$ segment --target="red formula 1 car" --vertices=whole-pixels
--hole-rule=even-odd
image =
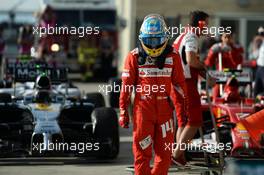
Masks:
[[[187,155],[191,155],[191,160],[195,160],[195,158],[203,158],[205,154],[205,161],[207,166],[216,166],[224,168],[227,163],[225,164],[227,157],[247,159],[250,158],[263,158],[264,156],[263,144],[264,132],[264,111],[262,110],[257,113],[255,112],[264,108],[263,102],[259,101],[257,105],[254,99],[250,97],[252,80],[250,72],[239,70],[225,70],[223,71],[210,71],[210,75],[216,78],[220,88],[220,97],[218,97],[212,102],[210,97],[209,99],[209,93],[208,86],[206,95],[201,96],[203,117],[204,121],[203,126],[199,133],[198,132],[192,142],[191,149],[188,149]],[[246,85],[250,91],[248,96],[243,95],[245,90]]]
[[[254,114],[256,111],[256,105],[258,109],[263,108],[263,104],[255,104],[253,99],[249,97],[243,97],[239,91],[239,87],[247,85],[251,86],[251,76],[250,72],[243,71],[239,70],[226,70],[222,72],[215,72],[213,73],[216,78],[218,78],[218,83],[223,85],[223,92],[219,98],[212,104],[212,112],[216,119],[217,124],[220,129],[219,136],[220,141],[228,142],[227,138],[227,134],[231,134],[231,138],[232,148],[230,152],[230,156],[235,157],[264,157],[264,153],[261,147],[260,139],[264,133],[264,125],[260,125],[257,123],[264,123],[264,117],[263,112]],[[225,130],[220,128],[230,129],[230,133]],[[255,129],[259,131],[250,132]],[[259,117],[254,117],[256,115]]]

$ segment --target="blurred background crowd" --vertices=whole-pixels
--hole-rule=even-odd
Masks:
[[[257,65],[264,66],[263,61],[257,61],[263,51],[264,19],[264,1],[260,0],[223,0],[219,1],[205,0],[163,0],[162,3],[158,0],[92,0],[0,0],[1,4],[0,9],[0,52],[1,62],[11,58],[28,59],[33,56],[50,60],[59,60],[68,64],[70,68],[71,73],[79,73],[83,81],[92,81],[99,80],[106,81],[111,77],[115,77],[122,68],[124,58],[128,51],[132,49],[137,45],[138,31],[145,15],[151,13],[158,13],[164,16],[168,26],[175,27],[188,24],[189,12],[197,9],[205,11],[210,14],[210,26],[222,27],[232,27],[232,35],[227,35],[212,37],[202,37],[200,44],[200,59],[210,66],[216,65],[213,60],[215,49],[211,47],[216,43],[222,43],[226,48],[226,58],[231,48],[237,63],[233,66],[246,67],[251,69],[255,72]],[[66,26],[71,27],[88,26],[93,27],[97,26],[101,29],[99,35],[87,35],[81,38],[77,35],[67,34],[59,34],[47,35],[40,37],[33,32],[33,26],[42,27],[49,26]],[[176,34],[171,41],[178,36]]]

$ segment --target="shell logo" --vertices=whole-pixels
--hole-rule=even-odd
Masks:
[[[217,116],[218,118],[221,117],[221,108],[217,108]]]
[[[242,123],[237,123],[236,128],[239,130],[246,130],[246,129]]]
[[[241,123],[237,123],[236,125],[236,129],[238,134],[242,139],[247,140],[250,138],[250,137],[247,130],[246,130],[245,126]]]

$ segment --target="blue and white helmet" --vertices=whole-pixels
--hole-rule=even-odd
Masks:
[[[152,57],[157,57],[162,54],[162,53],[166,47],[169,37],[167,33],[167,27],[163,17],[161,15],[157,14],[150,14],[145,17],[140,29],[139,39],[143,48],[147,55],[151,56]]]

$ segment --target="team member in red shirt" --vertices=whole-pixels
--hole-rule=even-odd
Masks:
[[[137,175],[167,175],[171,160],[172,147],[168,148],[166,145],[172,146],[174,138],[173,112],[174,108],[172,103],[170,103],[170,94],[172,90],[182,92],[182,96],[185,107],[187,103],[186,89],[183,72],[180,59],[178,53],[174,51],[173,47],[168,44],[168,36],[166,32],[166,25],[163,18],[159,15],[155,14],[146,16],[141,27],[139,36],[140,44],[138,47],[129,53],[125,61],[124,69],[122,75],[122,88],[120,98],[120,118],[119,120],[121,127],[128,128],[129,122],[128,106],[132,89],[135,88],[135,94],[133,114],[133,146],[135,173]],[[154,162],[154,167],[150,169],[150,161],[152,157],[152,148],[154,148],[155,155]]]
[[[180,144],[185,144],[189,142],[194,136],[198,129],[202,124],[202,117],[200,97],[197,88],[198,79],[198,75],[205,77],[206,68],[204,64],[199,61],[198,50],[198,38],[201,36],[204,29],[208,24],[208,20],[209,16],[207,13],[200,11],[195,11],[190,13],[190,23],[188,27],[186,27],[185,33],[182,33],[175,41],[173,46],[179,53],[181,58],[182,64],[184,70],[185,80],[187,87],[187,93],[190,98],[189,103],[189,115],[185,116],[183,112],[184,107],[180,100],[181,96],[177,95],[176,110],[177,114],[178,126],[176,137],[177,142],[178,146],[173,153],[173,162],[179,165],[185,165],[186,163],[185,159],[183,154],[184,150],[181,150]]]
[[[227,33],[223,33],[221,37],[222,42],[214,44],[210,49],[208,53],[207,57],[205,60],[205,64],[209,67],[214,67],[216,64],[216,69],[220,71],[221,71],[226,68],[232,69],[236,69],[241,66],[243,60],[243,56],[244,50],[240,45],[234,43],[232,34]],[[213,89],[213,99],[215,100],[219,95],[219,89],[220,91],[219,85],[215,85]],[[222,56],[222,63],[219,64],[219,52]]]
[[[55,39],[53,33],[52,34],[48,34],[48,32],[49,28],[54,27],[52,28],[56,27],[56,16],[52,7],[48,5],[49,6],[46,6],[40,16],[38,27],[42,30],[45,29],[46,31],[46,33],[42,36],[39,38],[38,57],[42,59],[45,54],[49,54],[51,51],[51,45],[54,43]]]

